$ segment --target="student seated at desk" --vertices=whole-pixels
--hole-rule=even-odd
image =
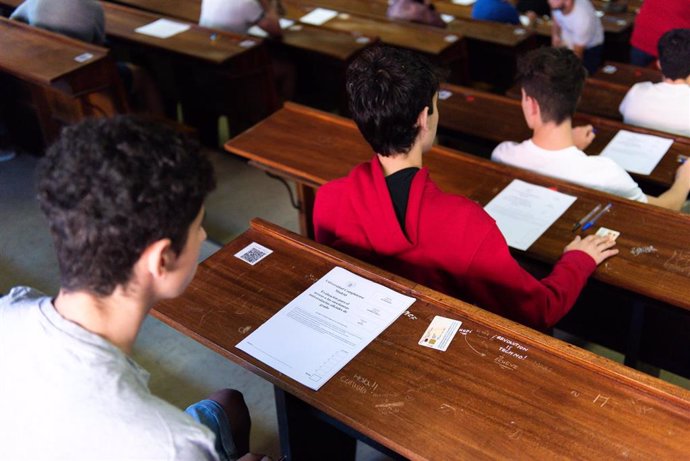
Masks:
[[[474,19],[514,24],[520,24],[520,16],[517,8],[507,0],[477,0],[472,9],[471,17]]]
[[[604,37],[604,33],[600,18],[596,15],[596,11],[589,0],[548,0],[552,10],[552,47],[566,47],[572,50],[582,60],[585,67],[591,74],[595,73],[602,61]]]
[[[362,52],[348,68],[346,80],[351,112],[361,132],[375,153],[371,160],[354,168],[349,176],[330,182],[318,190],[314,210],[315,235],[317,240],[425,285],[536,328],[546,328],[553,325],[569,311],[596,265],[616,253],[613,241],[594,236],[576,237],[568,246],[548,277],[538,280],[521,268],[511,255],[505,240],[492,218],[477,204],[467,198],[442,192],[430,178],[428,170],[423,167],[423,156],[432,146],[438,123],[437,96],[439,80],[430,64],[423,58],[406,51],[376,45]]]
[[[447,27],[441,16],[437,11],[431,0],[392,0],[387,11],[387,16],[391,19],[401,20],[426,24],[442,28]]]
[[[625,123],[690,137],[690,29],[674,29],[664,34],[658,42],[659,64],[664,77],[663,81],[659,83],[645,82],[635,84],[626,95],[619,108]]]
[[[527,124],[533,131],[533,137],[521,143],[508,141],[497,145],[492,154],[492,160],[537,172],[544,175],[559,178],[633,200],[649,203],[674,210],[680,210],[690,191],[690,162],[680,166],[677,172],[675,182],[669,190],[658,197],[645,195],[638,185],[623,168],[607,157],[585,155],[583,151],[593,140],[594,134],[591,126],[572,128],[572,118],[583,87],[586,72],[578,58],[569,49],[540,48],[523,55],[518,62],[518,80],[522,90],[522,109]]]
[[[206,236],[202,223],[204,213],[203,200],[215,186],[212,166],[196,145],[170,129],[123,116],[110,119],[95,119],[64,129],[58,142],[50,148],[38,169],[38,198],[54,239],[62,285],[56,297],[46,296],[27,287],[17,287],[0,299],[0,375],[4,378],[0,398],[2,436],[0,459],[129,460],[139,459],[214,460],[234,460],[249,450],[249,414],[240,392],[227,389],[189,407],[185,413],[151,394],[148,387],[149,374],[131,359],[132,348],[146,315],[157,301],[180,295],[195,274],[199,249]],[[246,455],[242,460],[259,460],[259,455]]]
[[[200,26],[225,30],[239,34],[246,34],[251,27],[256,25],[273,37],[282,37],[282,31],[279,21],[279,3],[272,0],[201,0],[201,12],[199,22]]]
[[[94,0],[25,0],[13,13],[10,18],[37,27],[101,46],[105,44],[106,39],[105,28],[105,18],[103,9],[99,2]],[[149,74],[142,68],[131,63],[117,62],[118,73],[136,109],[158,115],[164,115],[163,105],[159,92]]]

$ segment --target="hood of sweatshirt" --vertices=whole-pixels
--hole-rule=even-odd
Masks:
[[[411,183],[405,220],[405,233],[401,228],[397,219],[392,201],[385,179],[383,169],[376,155],[370,162],[361,164],[351,171],[349,180],[353,182],[352,187],[348,188],[350,206],[354,214],[354,221],[358,223],[370,244],[372,249],[376,249],[376,253],[388,256],[392,256],[411,249],[417,245],[419,220],[423,191],[428,175],[428,171],[425,167],[418,171]]]

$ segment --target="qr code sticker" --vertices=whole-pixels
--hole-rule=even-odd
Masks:
[[[236,257],[244,261],[253,266],[272,253],[273,251],[255,242],[254,242],[235,254],[235,258]]]

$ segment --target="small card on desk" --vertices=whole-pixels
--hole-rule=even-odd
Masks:
[[[443,351],[446,351],[450,343],[453,339],[462,323],[459,321],[439,316],[435,316],[431,323],[420,340],[418,344],[427,347]]]
[[[620,232],[603,227],[601,227],[597,230],[596,235],[599,236],[604,237],[608,237],[615,241],[618,237],[620,234]]]

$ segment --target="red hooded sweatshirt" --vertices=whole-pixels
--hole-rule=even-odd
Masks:
[[[443,192],[431,181],[426,167],[417,172],[411,183],[405,221],[406,234],[400,227],[380,163],[375,155],[372,161],[356,166],[347,177],[330,182],[318,190],[314,210],[314,220],[316,240],[419,283],[463,300],[474,303],[498,314],[539,329],[551,327],[569,311],[596,265],[592,257],[581,251],[569,251],[560,258],[550,275],[539,281],[521,267],[510,254],[507,244],[494,221],[478,204],[464,197]]]

